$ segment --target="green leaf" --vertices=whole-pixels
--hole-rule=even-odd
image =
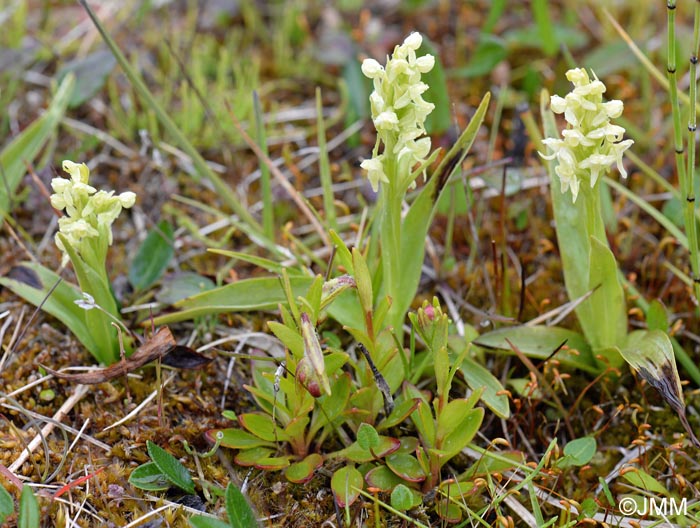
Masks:
[[[667,332],[669,328],[670,324],[667,310],[661,301],[657,299],[653,299],[649,304],[646,315],[647,326],[649,330],[659,330],[663,332]]]
[[[232,528],[232,525],[223,521],[208,516],[200,515],[193,515],[189,520],[190,525],[195,528]]]
[[[389,469],[402,479],[409,482],[422,482],[426,477],[425,472],[415,457],[408,454],[400,453],[390,455],[386,459],[386,464]]]
[[[220,431],[223,432],[223,438],[220,444],[225,447],[237,449],[245,449],[262,446],[275,447],[275,443],[264,440],[257,436],[237,428],[229,428],[221,430],[213,430],[208,432],[206,436],[213,438],[216,433]]]
[[[371,276],[364,257],[357,248],[353,248],[352,252],[353,264],[357,289],[361,306],[365,314],[371,314],[373,309],[373,296]]]
[[[595,499],[591,498],[586,498],[581,503],[581,511],[578,519],[586,519],[593,518],[598,511],[599,507]]]
[[[82,298],[79,287],[62,280],[42,306],[42,310],[55,317],[70,329],[70,330],[93,355],[98,348],[90,328],[86,324],[84,310],[73,302]],[[29,262],[24,262],[12,269],[9,275],[5,277],[0,277],[0,285],[4,286],[35,306],[39,306],[53,286],[60,280],[60,276],[40,264]]]
[[[274,421],[271,416],[261,413],[246,413],[238,416],[238,420],[244,428],[254,435],[263,440],[270,442],[285,441],[290,440],[285,431]]]
[[[285,477],[291,482],[299,484],[304,484],[312,479],[316,470],[323,465],[323,457],[317,453],[312,453],[300,461],[292,464],[285,470]]]
[[[172,455],[153,442],[147,440],[147,448],[149,455],[160,471],[175,485],[190,494],[194,494],[195,490],[191,476],[187,469]]]
[[[452,479],[447,480],[442,482],[439,487],[440,493],[453,500],[462,501],[463,497],[474,494],[474,489],[476,485],[470,480],[462,480],[465,478],[461,476],[460,480],[456,481]]]
[[[73,266],[81,291],[90,294],[102,309],[92,309],[84,312],[86,324],[92,333],[97,347],[95,351],[91,351],[97,360],[104,365],[110,365],[120,359],[120,351],[116,328],[112,327],[113,317],[120,321],[121,317],[112,292],[111,286],[106,276],[106,271],[93,268],[80,256],[75,248],[71,245],[63,234],[59,232],[57,236],[62,242]]]
[[[12,514],[14,510],[14,504],[12,496],[7,491],[3,486],[0,486],[0,523],[4,522],[5,518]]]
[[[627,471],[621,476],[629,483],[641,489],[658,495],[669,496],[670,494],[668,489],[656,479],[642,469],[635,468]]]
[[[26,163],[32,164],[43,147],[55,131],[64,114],[75,84],[75,77],[69,74],[60,84],[47,111],[27,127],[8,144],[0,153],[0,166],[2,170],[0,177],[0,224],[8,212],[12,196],[26,173]]]
[[[465,448],[472,440],[478,431],[483,420],[484,410],[481,406],[473,409],[466,414],[455,430],[448,434],[441,443],[439,450],[443,456],[440,461],[441,466],[454,456]]]
[[[415,410],[421,400],[417,398],[412,398],[400,402],[395,405],[390,415],[380,422],[377,427],[380,432],[400,424]]]
[[[157,491],[166,490],[171,487],[171,481],[163,473],[154,462],[149,462],[139,466],[131,472],[128,480],[130,484],[137,488],[149,491]]]
[[[395,473],[386,466],[380,465],[367,472],[365,476],[365,480],[369,486],[378,489],[384,493],[393,489],[402,482],[402,479]]]
[[[193,319],[197,317],[233,312],[277,309],[278,303],[286,304],[287,300],[278,277],[266,277],[241,280],[179,301],[175,305],[180,311],[153,318],[156,326]],[[304,295],[314,279],[310,277],[290,277],[294,297]]]
[[[407,487],[403,484],[398,484],[393,490],[390,498],[391,506],[400,511],[406,511],[417,505],[415,502],[415,494]]]
[[[297,360],[301,359],[304,355],[304,340],[297,330],[292,329],[287,326],[275,321],[268,321],[267,325],[270,330],[292,353]]]
[[[459,522],[462,517],[462,511],[460,508],[461,505],[454,504],[444,498],[437,501],[435,510],[439,517],[447,523],[452,524]]]
[[[337,506],[341,508],[352,505],[359,496],[360,492],[363,488],[364,480],[361,473],[357,469],[352,466],[346,466],[335,471],[331,480],[331,485]]]
[[[624,292],[618,278],[618,269],[617,262],[612,252],[607,245],[607,241],[604,242],[595,237],[591,237],[589,268],[589,290],[597,288],[592,294],[590,298],[582,303],[591,305],[591,323],[595,329],[594,336],[585,335],[596,353],[598,348],[620,347],[623,343],[627,334],[627,313]],[[623,359],[611,352],[606,354],[606,358],[612,366],[620,366]]]
[[[105,84],[107,78],[116,65],[116,61],[110,51],[102,49],[68,63],[61,68],[57,74],[59,82],[63,80],[67,75],[72,73],[75,77],[76,81],[69,103],[69,108],[75,108],[93,97]]]
[[[458,428],[466,416],[473,409],[473,405],[468,399],[454,399],[450,401],[440,410],[437,422],[436,438],[438,443],[442,442],[447,436]]]
[[[379,447],[380,443],[380,438],[375,428],[371,425],[367,423],[361,423],[357,432],[357,444],[364,450],[370,451]]]
[[[258,526],[255,514],[244,496],[238,488],[229,482],[225,492],[225,503],[230,525],[237,528],[257,528]]]
[[[25,484],[23,487],[20,499],[19,508],[18,528],[39,528],[40,524],[40,509],[36,498],[30,486]]]
[[[128,279],[133,288],[138,291],[145,290],[154,284],[164,273],[174,255],[174,231],[172,225],[163,219],[150,231],[138,250],[129,268]]]
[[[498,349],[510,354],[514,353],[507,341],[509,341],[527,356],[543,360],[549,358],[557,348],[566,342],[566,349],[560,349],[553,357],[566,365],[594,374],[599,371],[595,363],[590,347],[581,335],[570,330],[552,326],[519,326],[499,329],[482,335],[474,341],[475,345],[494,349]]]
[[[165,276],[161,282],[161,288],[155,295],[158,302],[164,303],[170,305],[186,298],[215,288],[214,282],[209,278],[193,272],[181,272],[176,274]]]
[[[568,442],[564,448],[564,457],[557,462],[557,467],[582,466],[589,463],[595,454],[597,446],[595,438],[591,436],[586,436]]]
[[[236,464],[245,467],[256,467],[260,460],[268,458],[275,453],[274,449],[267,447],[253,447],[251,448],[241,450],[235,457]]]
[[[335,453],[337,456],[341,456],[357,463],[361,463],[370,462],[378,458],[384,457],[396,451],[400,448],[400,441],[396,438],[379,435],[380,441],[377,447],[371,452],[367,449],[363,449],[356,441],[346,448]]]
[[[469,357],[465,357],[462,362],[460,369],[465,380],[470,389],[475,390],[483,388],[483,393],[480,400],[499,417],[505,419],[510,418],[510,413],[508,397],[503,393],[504,389],[499,380],[487,369]]]
[[[440,172],[445,166],[442,161],[410,207],[403,221],[401,232],[401,253],[402,271],[398,298],[391,300],[397,306],[393,309],[393,313],[400,314],[402,318],[413,302],[419,283],[425,252],[425,239],[436,210],[436,204],[440,194],[444,188],[438,188]],[[485,116],[490,98],[490,94],[486,93],[470,122],[453,147],[443,159],[448,160],[457,156],[466,156],[476,136]],[[392,320],[388,323],[400,329]]]

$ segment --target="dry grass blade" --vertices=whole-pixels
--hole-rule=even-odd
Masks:
[[[80,374],[67,374],[44,367],[48,372],[57,377],[63,379],[89,385],[102,383],[123,376],[136,369],[157,359],[162,358],[177,347],[171,332],[167,327],[162,327],[154,336],[141,346],[128,358],[108,367]]]

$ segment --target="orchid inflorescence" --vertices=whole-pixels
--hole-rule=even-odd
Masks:
[[[136,195],[132,192],[125,192],[115,196],[113,191],[97,190],[88,184],[89,176],[89,169],[85,163],[79,164],[66,160],[62,164],[64,171],[70,174],[70,180],[60,177],[52,179],[51,183],[54,193],[50,198],[52,206],[59,210],[65,210],[66,215],[59,219],[59,230],[55,239],[57,247],[63,252],[63,265],[70,260],[64,244],[65,240],[84,258],[96,250],[89,245],[94,242],[104,250],[97,253],[103,253],[113,240],[111,226],[123,209],[134,206]],[[105,256],[97,254],[97,258]]]
[[[623,104],[620,100],[603,101],[602,95],[606,90],[606,86],[596,77],[591,81],[585,69],[578,68],[569,70],[566,74],[567,79],[574,84],[574,89],[563,98],[556,95],[551,96],[551,108],[554,113],[563,114],[569,126],[562,133],[563,139],[549,138],[542,141],[553,153],[547,155],[541,154],[544,159],[551,160],[556,158],[558,163],[555,170],[560,180],[562,194],[571,189],[573,201],[577,199],[581,182],[590,184],[591,189],[595,186],[601,174],[605,174],[614,162],[623,178],[628,176],[622,164],[623,153],[634,143],[632,139],[621,141],[626,129],[610,123],[610,119],[618,118],[622,114]]]
[[[416,52],[422,44],[422,36],[418,33],[411,33],[402,44],[397,46],[384,68],[375,59],[365,59],[362,65],[362,71],[365,76],[373,80],[374,90],[370,97],[372,118],[378,135],[372,158],[362,162],[361,167],[367,171],[370,182],[374,191],[378,190],[379,182],[388,183],[392,174],[399,175],[401,188],[407,188],[415,184],[411,175],[413,166],[424,161],[430,152],[431,142],[430,137],[425,137],[425,120],[434,108],[434,104],[425,101],[421,95],[429,88],[427,84],[421,81],[421,74],[431,71],[435,63],[435,59],[430,53],[417,58]],[[397,167],[389,171],[386,164],[395,160]],[[382,154],[378,153],[380,141],[385,146]]]

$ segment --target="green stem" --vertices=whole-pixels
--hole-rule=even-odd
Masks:
[[[672,111],[674,138],[675,159],[681,193],[685,198],[685,203],[683,209],[684,222],[688,238],[692,274],[694,280],[700,277],[698,273],[700,269],[700,256],[698,252],[696,223],[694,216],[694,207],[695,197],[693,191],[693,183],[683,158],[684,149],[681,122],[681,115],[678,97],[676,57],[675,18],[676,0],[669,0],[667,6],[668,43],[667,70]],[[700,283],[694,282],[694,292],[696,299],[700,299]],[[689,168],[694,169],[694,149],[691,157],[688,158]],[[691,113],[695,111],[694,96],[690,100],[691,108]],[[695,96],[695,83],[691,83],[691,94]],[[698,14],[696,6],[696,31]],[[692,116],[690,121],[695,121]]]
[[[691,267],[693,271],[694,291],[696,300],[700,300],[700,285],[698,273],[700,269],[700,253],[698,249],[697,223],[695,218],[697,187],[695,180],[695,160],[696,148],[695,143],[697,126],[696,121],[697,83],[696,77],[698,58],[698,50],[700,43],[700,2],[695,1],[694,18],[693,47],[691,52],[689,74],[690,78],[689,93],[690,109],[688,127],[688,151],[686,188],[684,193],[686,197],[684,216],[688,230],[688,238],[691,254]]]
[[[403,319],[403,314],[398,312],[399,308],[398,304],[400,283],[401,231],[401,207],[403,195],[397,187],[396,179],[389,176],[391,183],[385,186],[382,220],[381,232],[382,244],[383,279],[386,285],[386,291],[392,300],[388,318],[389,323],[401,342]]]

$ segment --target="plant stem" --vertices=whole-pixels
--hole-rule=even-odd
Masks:
[[[684,162],[683,155],[684,150],[681,126],[681,116],[678,98],[676,63],[675,15],[676,5],[676,0],[669,0],[667,6],[668,43],[667,70],[672,111],[674,138],[675,158],[680,189],[685,198],[685,202],[683,210],[685,227],[688,238],[692,273],[694,282],[694,293],[696,300],[700,298],[700,282],[696,282],[700,277],[698,273],[700,269],[700,257],[698,253],[697,234],[694,212],[695,197],[693,191],[693,182]],[[695,83],[694,80],[691,84],[691,115],[695,110],[694,98],[695,94]],[[688,167],[692,172],[694,163],[694,147],[691,161],[691,154],[688,159]],[[697,5],[696,8],[695,36],[697,36]],[[696,72],[691,58],[691,64],[692,74]],[[694,138],[694,132],[689,131],[689,137]],[[690,116],[690,121],[694,123],[694,117]]]
[[[700,269],[700,254],[698,250],[697,225],[695,218],[695,201],[698,190],[695,176],[696,130],[697,76],[698,50],[700,43],[700,2],[696,1],[694,12],[693,48],[691,52],[689,72],[690,77],[689,92],[689,101],[688,144],[687,177],[686,181],[687,187],[686,191],[685,214],[692,227],[688,232],[688,238],[691,254],[691,267],[693,271],[693,281],[696,300],[700,300],[700,278],[697,273]]]

